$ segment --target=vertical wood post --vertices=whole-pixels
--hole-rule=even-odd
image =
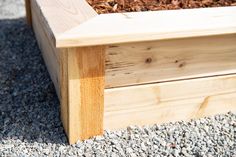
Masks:
[[[61,100],[62,106],[62,120],[69,139],[69,143],[72,144],[76,142],[80,139],[81,140],[97,135],[103,134],[103,126],[104,104],[104,86],[105,64],[105,49],[103,46],[99,46],[95,47],[71,48],[67,49],[67,54],[63,56],[67,58],[67,62],[62,63],[67,65],[68,70],[67,75],[67,89],[60,89],[64,92],[63,90],[67,90],[67,101],[64,94],[64,100],[65,101]],[[63,72],[64,76],[67,73]],[[65,99],[68,104],[66,104]]]
[[[26,19],[29,26],[32,26],[32,19],[31,8],[31,4],[30,0],[25,0],[26,16]]]

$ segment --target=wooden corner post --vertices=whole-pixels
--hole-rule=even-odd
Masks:
[[[95,47],[69,48],[62,52],[62,64],[64,64],[61,69],[62,83],[61,88],[66,87],[68,88],[61,89],[61,112],[63,124],[69,140],[70,144],[76,143],[78,139],[82,140],[93,136],[103,134],[103,126],[104,104],[104,91],[105,59],[105,47],[101,46]],[[67,76],[65,75],[67,72]]]
[[[26,15],[26,19],[29,26],[32,26],[32,19],[31,8],[31,4],[30,0],[25,0],[25,5]]]

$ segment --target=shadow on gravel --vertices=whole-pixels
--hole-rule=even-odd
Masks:
[[[0,140],[7,139],[17,139],[28,142],[51,143],[62,144],[66,144],[67,142],[60,119],[59,110],[59,102],[53,85],[43,61],[41,54],[32,31],[27,25],[24,18],[19,18],[21,19],[0,20]]]

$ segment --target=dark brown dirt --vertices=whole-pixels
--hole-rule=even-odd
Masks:
[[[107,13],[111,13],[132,12],[147,11],[168,10],[178,9],[197,8],[218,7],[223,6],[236,6],[236,0],[87,0],[90,5],[100,14]]]

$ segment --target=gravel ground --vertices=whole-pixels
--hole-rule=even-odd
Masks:
[[[22,157],[33,156],[84,156],[88,157],[93,156],[109,156],[113,157],[124,156],[136,157],[137,156],[199,156],[211,157],[212,156],[236,156],[236,114],[230,113],[188,122],[180,122],[142,127],[130,127],[116,132],[106,131],[104,136],[99,136],[92,139],[80,142],[72,146],[68,145],[59,116],[59,102],[43,61],[32,31],[26,24],[23,18],[19,18],[19,16],[24,16],[24,6],[22,0],[0,0],[0,98],[0,156],[18,156]]]
[[[25,11],[24,8],[25,8],[24,4],[24,0],[0,0],[0,19],[9,18],[7,19],[12,18],[17,18],[21,17],[25,15]]]

